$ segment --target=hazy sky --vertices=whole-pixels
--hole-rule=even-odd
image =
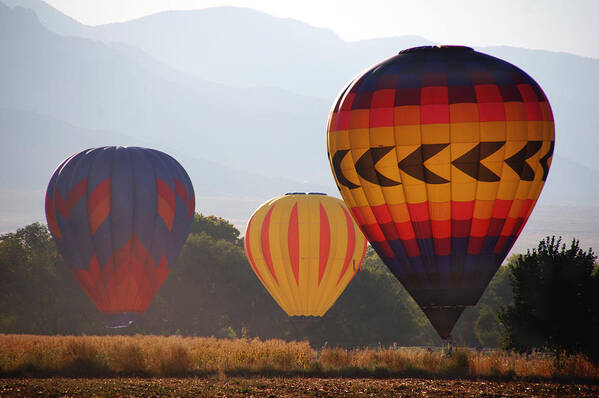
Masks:
[[[599,0],[374,0],[345,0],[341,1],[315,0],[290,1],[280,0],[44,0],[66,14],[86,24],[94,25],[127,20],[170,9],[198,9],[226,5],[252,8],[279,17],[288,17],[300,20],[315,26],[330,28],[347,41],[397,35],[418,35],[440,43],[457,43],[476,46],[505,45],[570,52],[599,59]]]

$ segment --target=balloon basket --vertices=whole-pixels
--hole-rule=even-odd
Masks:
[[[123,328],[129,327],[133,325],[141,315],[140,313],[132,312],[121,312],[123,313],[107,314],[106,317],[106,328],[114,329]]]
[[[452,337],[448,336],[447,338],[443,340],[442,350],[444,355],[445,356],[449,357],[453,355],[453,353],[457,346]]]

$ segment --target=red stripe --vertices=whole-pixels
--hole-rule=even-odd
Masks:
[[[175,195],[171,187],[164,181],[158,178],[157,179],[157,192],[160,197],[162,197],[172,210],[174,213],[175,205]]]
[[[187,190],[187,189],[183,183],[177,179],[173,179],[175,188],[175,192],[183,201],[187,209],[187,216],[188,218],[192,216],[195,208],[195,198],[193,192],[190,195]]]
[[[288,247],[290,258],[291,265],[292,269],[297,285],[299,286],[299,232],[298,217],[297,202],[293,207],[291,213],[288,228]]]
[[[87,206],[88,210],[88,216],[91,232],[93,235],[108,216],[110,212],[110,193],[111,191],[110,178],[107,178],[99,184],[94,189],[88,196]]]
[[[55,212],[54,205],[49,194],[47,194],[45,200],[45,207],[47,222],[50,230],[53,235],[58,238],[62,239],[62,236],[58,227]]]
[[[279,284],[274,269],[270,250],[269,231],[270,220],[272,212],[274,209],[274,204],[267,213],[263,222],[261,229],[261,244],[263,255],[272,276],[275,280],[277,284]]]
[[[479,122],[501,121],[506,121],[506,116],[504,104],[501,102],[491,102],[487,103],[478,103],[479,117]]]
[[[249,240],[251,235],[250,232],[251,227],[253,218],[253,215],[252,217],[248,223],[244,239],[244,244],[245,248],[249,261],[250,265],[256,274],[264,285],[264,281],[258,269],[255,265],[254,259],[252,254],[250,242]]]
[[[320,206],[320,229],[319,252],[319,277],[318,281],[319,285],[325,272],[330,252],[330,226],[327,214],[321,203]]]
[[[172,231],[173,221],[174,221],[176,201],[174,192],[168,184],[164,181],[158,178],[156,179],[157,189],[157,212],[161,217],[164,221],[169,231]]]
[[[110,178],[107,178],[97,185],[91,193],[89,194],[87,204],[88,208],[88,212],[93,212],[96,207],[104,200],[106,196],[110,194]]]
[[[385,127],[392,127],[394,124],[394,110],[393,106],[388,108],[374,108],[370,109],[369,126],[370,128]]]
[[[59,192],[55,190],[54,201],[56,210],[69,220],[70,218],[70,213],[72,209],[78,202],[87,192],[87,178],[84,178],[77,183],[70,191],[66,200],[61,196]]]
[[[407,204],[410,216],[412,222],[422,222],[429,221],[430,217],[430,213],[429,209],[428,202],[424,202],[420,203],[414,204],[409,203]]]
[[[338,284],[344,275],[346,271],[349,266],[355,247],[355,229],[353,224],[353,220],[350,215],[340,203],[339,207],[340,206],[344,213],[346,219],[346,223],[348,232],[348,240],[345,258],[344,260],[344,264],[339,277],[337,283]]]
[[[446,124],[450,123],[450,119],[449,104],[433,104],[431,105],[421,105],[420,108],[421,120],[421,124]]]

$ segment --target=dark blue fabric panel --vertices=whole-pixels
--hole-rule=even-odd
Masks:
[[[111,182],[111,210],[110,217],[113,249],[113,253],[117,252],[131,239],[133,232],[134,202],[134,183],[132,166],[130,156],[130,151],[125,148],[119,147],[114,151],[113,166],[113,172]]]
[[[452,287],[451,284],[451,255],[447,255],[443,256],[437,256],[437,266],[439,277],[440,288],[448,288]]]
[[[174,266],[179,253],[183,246],[191,226],[189,222],[188,211],[186,204],[179,195],[175,195],[176,201],[176,207],[172,233],[174,238],[168,243],[167,256],[169,267]],[[163,154],[164,160],[172,174],[173,187],[174,186],[174,178],[184,185],[187,192],[188,197],[193,197],[194,193],[187,174],[179,164],[173,158],[166,154]]]
[[[87,269],[94,255],[95,250],[90,230],[87,202],[89,192],[87,182],[85,188],[86,193],[75,205],[71,211],[70,221],[74,235],[73,237],[76,241],[77,247],[79,251],[80,263],[76,265],[81,268]],[[94,157],[92,153],[88,153],[73,165],[73,186],[87,179],[88,180],[89,173],[91,166],[91,161]]]
[[[157,214],[153,234],[151,252],[155,262],[158,266],[164,254],[165,256],[172,239],[172,233],[170,233],[164,220]],[[147,154],[148,158],[152,166],[155,176],[166,183],[174,192],[174,187],[168,167],[163,158],[160,152],[151,150]],[[157,190],[154,195],[157,197]]]
[[[418,275],[418,279],[419,286],[406,286],[407,289],[420,288],[427,289],[431,287],[429,276],[426,271],[426,270],[422,256],[416,257],[409,257],[410,270],[413,275]]]
[[[395,258],[397,258],[400,262],[405,263],[409,262],[409,260],[403,244],[400,238],[395,240],[389,240],[388,243],[395,254]]]
[[[94,158],[92,159],[88,181],[88,193],[91,194],[98,186],[101,183],[112,177],[113,169],[113,165],[114,147],[108,147],[104,148],[98,148],[93,151]],[[110,216],[110,214],[98,228],[92,237],[95,250],[100,266],[104,266],[111,257],[113,252]],[[111,188],[110,197],[114,194],[112,191],[112,183]],[[111,204],[112,206],[112,199],[110,199]]]
[[[468,245],[468,239],[470,238],[466,237],[460,238],[452,237],[451,240],[451,253],[454,254],[466,254]]]
[[[134,201],[135,205],[134,210],[134,232],[146,249],[150,250],[152,245],[153,231],[156,221],[157,213],[156,211],[157,207],[156,180],[151,162],[144,150],[140,148],[130,148],[131,159],[134,179]]]
[[[481,254],[489,254],[493,253],[495,247],[499,238],[498,236],[486,236],[483,242],[483,245],[481,250]]]

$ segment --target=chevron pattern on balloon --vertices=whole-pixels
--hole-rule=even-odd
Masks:
[[[483,163],[486,159],[503,149],[506,141],[474,142],[471,149],[450,162],[451,165],[476,181],[487,182],[497,182],[501,180],[501,169],[494,170]],[[445,150],[455,153],[450,143],[445,144],[423,144],[398,162],[398,168],[407,175],[428,184],[443,184],[451,182],[451,176],[440,176],[427,168],[426,162]],[[385,187],[400,185],[402,181],[396,181],[386,176],[381,172],[375,169],[378,162],[397,147],[391,146],[369,148],[359,157],[354,166],[358,175],[366,181]],[[533,181],[536,176],[535,165],[530,163],[530,159],[539,153],[543,146],[543,141],[527,141],[521,149],[502,161],[513,170],[522,181]],[[361,187],[348,179],[342,170],[341,163],[352,150],[344,149],[334,152],[332,159],[333,171],[339,184],[349,189],[355,189]],[[553,153],[554,143],[553,140],[546,151],[538,160],[542,173],[542,181],[546,181],[550,160]]]

